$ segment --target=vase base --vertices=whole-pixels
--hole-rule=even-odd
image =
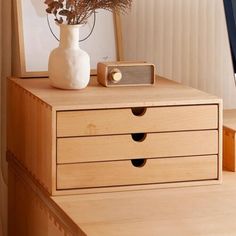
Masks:
[[[83,86],[79,86],[65,85],[61,85],[51,82],[51,86],[58,89],[65,90],[79,90],[84,89],[86,88],[88,84],[87,84]]]

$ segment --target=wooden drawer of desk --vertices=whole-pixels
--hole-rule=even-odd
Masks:
[[[61,164],[82,162],[105,161],[128,159],[161,157],[180,156],[200,155],[217,154],[218,152],[218,130],[208,130],[206,131],[194,131],[178,132],[156,133],[125,135],[97,136],[69,138],[57,138],[57,163]],[[136,138],[140,141],[135,141]]]
[[[186,181],[212,180],[218,178],[217,165],[217,155],[211,155],[207,156],[187,157],[147,159],[143,166],[135,167],[130,160],[122,161],[100,162],[57,165],[57,189],[60,190],[66,189],[85,188],[103,187],[122,186],[158,183],[166,183]]]
[[[115,109],[101,110],[68,111],[62,112],[57,112],[57,137],[82,136],[98,135],[117,134],[135,133],[146,132],[144,133],[153,132],[160,132],[173,131],[188,130],[211,129],[218,129],[218,105],[195,105],[193,106],[182,106],[160,107],[136,108]]]

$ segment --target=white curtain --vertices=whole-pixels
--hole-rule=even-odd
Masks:
[[[162,76],[166,77],[219,96],[223,98],[225,108],[236,107],[236,87],[234,83],[234,78],[231,58],[223,4],[223,0],[133,0],[133,6],[130,14],[122,16],[122,26],[125,60],[145,60],[156,64],[158,74]]]
[[[0,89],[1,95],[0,97],[1,101],[1,150],[0,155],[1,153],[0,172],[0,236],[7,236],[7,173],[6,150],[6,78],[11,75],[11,28],[12,30],[11,0],[0,0],[0,64],[1,84],[0,82],[1,90]]]

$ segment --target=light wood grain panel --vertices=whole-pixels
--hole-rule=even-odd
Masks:
[[[142,116],[137,116],[132,113],[132,109],[120,109],[100,110],[61,112],[57,112],[57,137],[74,136],[115,134],[130,133],[150,132],[173,131],[187,130],[208,129],[216,129],[218,126],[218,118],[217,120],[218,109],[217,105],[210,105],[208,106],[197,106],[163,107],[156,107],[145,108],[146,112]]]
[[[219,0],[134,0],[131,12],[132,13],[121,15],[124,53],[124,60],[145,60],[155,64],[159,75],[169,78],[208,92],[216,94],[224,99],[224,106],[233,108],[236,107],[236,90],[234,84],[234,75],[225,18],[223,1]]]
[[[8,204],[9,213],[8,214],[8,228],[9,236],[43,236],[41,235],[50,236],[83,236],[85,235],[82,231],[55,203],[42,188],[35,182],[30,177],[27,172],[23,171],[20,167],[16,165],[12,159],[10,159],[9,166],[8,177],[9,175],[9,196],[10,196]]]
[[[68,196],[52,197],[62,209],[79,225],[81,225],[87,234],[97,236],[104,235],[115,236],[119,235],[126,236],[146,235],[151,236],[211,236],[235,236],[236,199],[236,173],[224,172],[223,175],[224,180],[222,185],[185,188],[160,189],[145,191],[135,191],[111,193],[80,195],[71,195],[68,200]],[[85,212],[89,214],[80,214],[77,212]]]
[[[162,106],[208,104],[218,104],[221,100],[217,97],[192,88],[180,84],[164,78],[157,77],[157,82],[155,86],[147,87],[146,86],[137,88],[135,87],[106,88],[98,84],[95,77],[93,77],[90,84],[86,89],[78,91],[59,90],[51,87],[48,79],[32,79],[22,80],[13,78],[12,80],[21,87],[25,89],[58,111],[71,110],[104,109],[121,108],[146,106]]]
[[[236,110],[234,109],[230,109],[232,110],[224,110],[223,115],[223,162],[223,166],[225,170],[234,171],[235,173],[236,169],[236,139],[235,135],[236,129]]]
[[[146,164],[142,167],[134,167],[130,161],[124,161],[92,163],[69,164],[65,165],[58,165],[57,170],[57,189],[78,188],[85,188],[111,186],[129,185],[157,183],[163,183],[183,181],[189,181],[217,179],[217,156],[199,156],[197,157],[170,158],[152,159],[147,159]]]
[[[144,158],[159,157],[182,156],[214,154],[218,154],[218,131],[215,130],[211,131],[178,132],[170,133],[149,133],[145,135],[143,141],[134,141],[131,135],[122,135],[104,136],[73,138],[62,138],[57,140],[57,163],[64,163],[87,162],[95,161],[118,160]],[[144,137],[141,133],[140,138]]]
[[[226,170],[235,172],[236,170],[236,154],[235,150],[236,146],[235,131],[231,129],[224,127],[223,134],[223,168]]]
[[[50,192],[53,190],[53,176],[52,171],[56,162],[55,151],[53,151],[53,145],[55,141],[53,143],[53,132],[55,138],[55,130],[52,115],[52,108],[43,102],[32,94],[13,83],[9,79],[8,84],[8,124],[7,148],[38,181]]]
[[[223,104],[221,101],[219,104],[219,110],[218,114],[219,124],[218,123],[219,129],[218,128],[219,133],[218,142],[219,142],[218,149],[218,158],[219,156],[218,163],[218,176],[220,181],[222,182],[223,166],[223,156],[222,158],[223,154]]]

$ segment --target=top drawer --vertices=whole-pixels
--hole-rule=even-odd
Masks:
[[[140,133],[174,131],[194,130],[205,129],[218,129],[218,105],[197,105],[195,106],[182,106],[160,107],[132,108],[101,110],[91,110],[73,111],[57,112],[57,137],[79,136],[102,135],[115,134]]]

